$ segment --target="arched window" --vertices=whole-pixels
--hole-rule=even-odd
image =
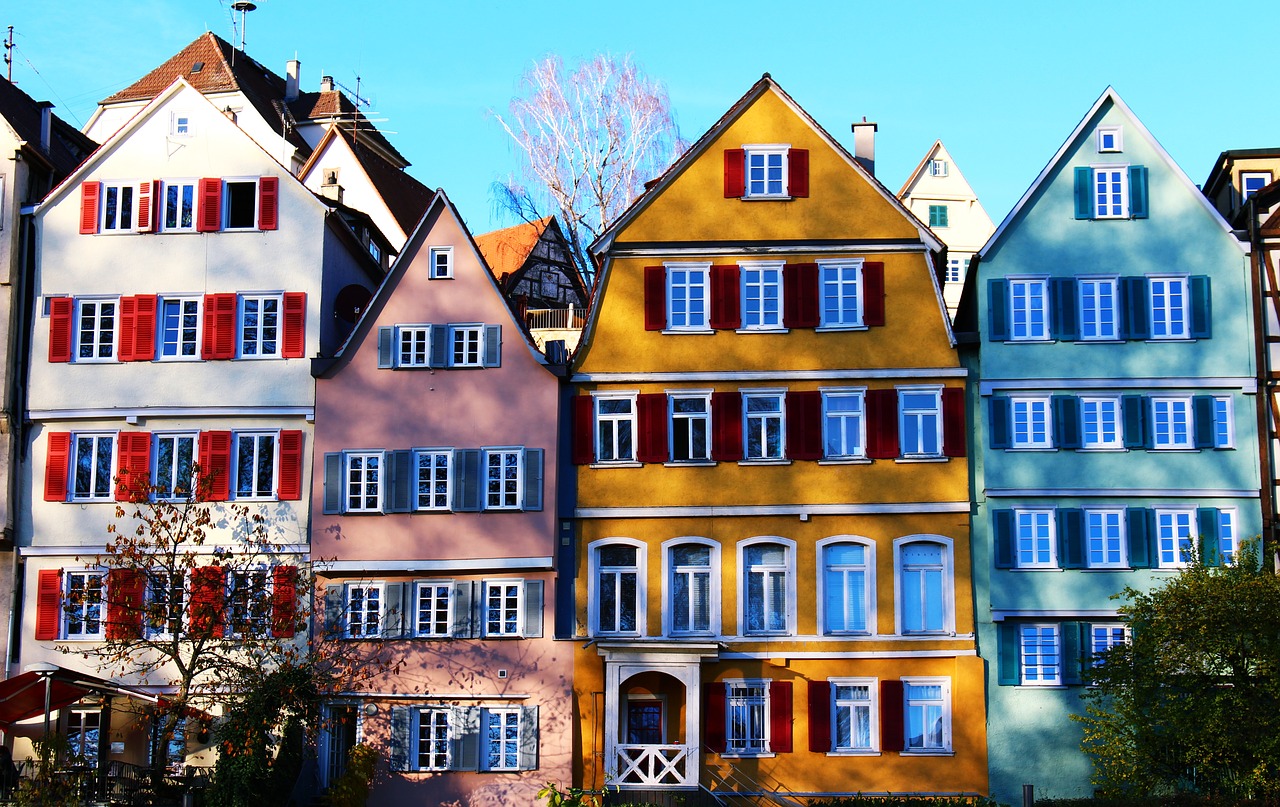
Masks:
[[[904,634],[947,633],[953,631],[953,588],[950,546],[939,541],[912,539],[894,543],[897,555],[899,604],[898,611],[900,632]]]

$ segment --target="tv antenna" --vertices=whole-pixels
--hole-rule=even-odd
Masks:
[[[256,10],[257,5],[249,0],[235,0],[231,6],[233,12],[232,17],[233,29],[235,25],[234,12],[239,10],[240,14],[239,35],[240,33],[240,50],[244,51],[245,47],[246,25],[246,13]],[[233,51],[232,58],[233,65],[235,56]]]
[[[14,45],[13,38],[14,27],[11,24],[7,29],[7,37],[3,44],[5,49],[4,60],[6,66],[7,76],[7,80],[12,84],[12,53]]]
[[[355,112],[352,116],[353,129],[352,132],[352,138],[353,144],[358,143],[359,131],[359,127],[361,116],[359,110],[361,106],[369,107],[370,101],[363,98],[360,94],[360,90],[362,78],[358,73],[356,76],[356,83],[354,91],[345,85],[335,80],[334,82],[337,86],[351,95],[356,108]]]

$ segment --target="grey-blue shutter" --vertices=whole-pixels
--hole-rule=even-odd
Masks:
[[[990,425],[990,441],[992,449],[1004,449],[1009,448],[1011,441],[1011,403],[1008,397],[994,396],[989,399]]]
[[[1136,219],[1144,219],[1149,216],[1148,174],[1147,167],[1140,165],[1130,165],[1128,170],[1130,217]]]
[[[1209,277],[1197,275],[1189,277],[1191,303],[1190,334],[1193,339],[1210,338],[1212,329],[1211,322],[1211,286]]]
[[[1147,508],[1126,508],[1126,527],[1128,542],[1128,556],[1130,568],[1148,568],[1152,566],[1153,554],[1151,549],[1153,512]]]
[[[378,358],[378,368],[391,368],[395,366],[395,359],[394,354],[395,350],[394,329],[395,328],[384,326],[378,328],[378,338],[377,342]]]
[[[1093,171],[1091,167],[1083,166],[1074,168],[1074,185],[1075,219],[1093,219]]]
[[[1075,508],[1066,508],[1056,511],[1057,525],[1059,563],[1062,568],[1085,568],[1086,561],[1083,511]]]
[[[1214,396],[1198,395],[1193,397],[1193,426],[1194,444],[1196,448],[1215,448],[1215,437]]]
[[[524,456],[525,463],[524,475],[523,509],[527,511],[540,511],[543,507],[544,459],[544,448],[525,449]]]
[[[1020,647],[1019,624],[1005,620],[998,625],[998,684],[1003,685],[1020,685]]]
[[[1149,323],[1147,282],[1145,277],[1121,277],[1119,285],[1122,318],[1121,329],[1121,338],[1128,340],[1144,340],[1150,338],[1150,327]]]
[[[410,711],[408,707],[400,706],[393,706],[390,711],[391,715],[391,728],[389,742],[389,768],[393,771],[410,771],[409,763],[411,739],[411,728]]]
[[[384,507],[385,512],[392,513],[412,512],[415,508],[417,481],[413,452],[408,450],[399,450],[386,453],[386,469],[388,476],[387,492]]]
[[[1075,395],[1052,395],[1051,400],[1053,415],[1054,443],[1058,448],[1069,449],[1078,449],[1081,445],[1081,426],[1079,400]]]
[[[535,770],[538,766],[539,737],[538,706],[522,706],[520,710],[520,733],[519,766],[520,770]]]
[[[441,368],[449,366],[450,350],[450,328],[446,325],[437,324],[429,326],[430,334],[430,359],[429,366],[436,368]]]
[[[524,629],[523,636],[527,638],[541,637],[543,633],[544,585],[543,580],[525,580],[524,585]]]
[[[1124,444],[1125,448],[1138,449],[1149,447],[1151,443],[1149,420],[1147,416],[1148,401],[1144,395],[1122,395],[1122,408],[1124,425]]]
[[[386,583],[383,590],[382,627],[381,634],[382,638],[391,639],[400,638],[406,635],[406,621],[405,595],[406,583]],[[412,584],[408,584],[408,588],[412,588]]]
[[[472,638],[478,636],[477,599],[474,590],[476,583],[472,581],[455,582],[452,597],[453,637],[458,638]]]
[[[326,638],[333,639],[344,637],[345,632],[345,619],[344,586],[337,584],[330,584],[325,586],[324,605],[324,634]]]
[[[343,455],[339,453],[326,453],[324,459],[324,494],[323,513],[328,514],[337,514],[342,512],[342,506],[344,498],[344,486],[342,482],[342,475]]]
[[[476,512],[482,510],[483,496],[482,471],[481,463],[483,453],[478,449],[457,449],[454,453],[454,497],[453,510],[459,512]]]
[[[1012,510],[1008,509],[993,510],[993,540],[995,557],[994,561],[996,568],[1012,568],[1014,564],[1014,515]]]
[[[1082,674],[1082,648],[1085,643],[1082,635],[1084,626],[1078,622],[1065,622],[1060,624],[1062,679],[1063,683],[1069,685],[1078,685],[1083,683]]]
[[[1009,340],[1008,281],[1002,278],[988,280],[988,301],[989,337],[991,341],[1005,341]]]
[[[1210,567],[1216,567],[1222,564],[1219,535],[1219,512],[1217,508],[1202,507],[1197,509],[1197,514],[1199,537],[1199,552],[1204,565]]]
[[[1051,278],[1049,284],[1049,292],[1051,296],[1051,309],[1050,332],[1054,339],[1065,341],[1073,341],[1079,338],[1077,310],[1077,291],[1075,278]]]
[[[480,727],[481,707],[456,707],[454,714],[457,718],[457,731],[453,746],[453,770],[478,771],[481,752],[480,746],[482,737]]]
[[[484,325],[484,349],[483,366],[488,367],[501,367],[501,325]]]

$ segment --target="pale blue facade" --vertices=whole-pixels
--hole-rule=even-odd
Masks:
[[[987,663],[990,782],[994,798],[1020,804],[1022,784],[1035,784],[1037,798],[1090,795],[1091,764],[1079,749],[1080,729],[1068,716],[1079,711],[1092,652],[1124,638],[1111,596],[1125,587],[1152,587],[1176,572],[1189,545],[1218,558],[1261,530],[1252,311],[1245,251],[1225,223],[1113,91],[1106,91],[987,244],[969,281],[956,329],[974,331],[967,361],[979,380],[970,395],[974,422],[974,574],[980,651]]]

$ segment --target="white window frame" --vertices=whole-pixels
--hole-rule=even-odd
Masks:
[[[958,257],[948,257],[946,283],[951,284],[963,281],[962,264],[962,259]]]
[[[343,513],[383,513],[384,500],[386,489],[386,454],[382,451],[365,451],[352,450],[343,452]],[[375,488],[370,494],[369,486]]]
[[[1058,568],[1056,522],[1054,508],[1014,508],[1015,548],[1016,569],[1049,569]]]
[[[894,539],[895,598],[898,606],[895,610],[895,630],[898,635],[919,635],[923,636],[954,635],[956,604],[955,596],[954,549],[952,539],[934,534],[915,534]],[[903,565],[902,552],[905,547],[916,543],[935,544],[941,546],[941,591],[942,627],[938,629],[921,628],[908,630],[904,624],[906,574],[914,570]],[[927,614],[928,592],[927,581],[922,575],[920,588],[922,597],[921,611],[922,619]],[[922,568],[921,572],[928,571]]]
[[[1193,403],[1189,396],[1152,396],[1150,400],[1152,447],[1157,450],[1188,450],[1195,449]]]
[[[144,627],[147,636],[151,638],[164,639],[171,639],[183,631],[188,622],[186,617],[190,597],[186,575],[180,571],[172,573],[152,569],[147,576],[146,594],[148,607]],[[161,617],[158,625],[152,620],[156,617]]]
[[[1081,448],[1085,450],[1124,450],[1122,405],[1119,396],[1090,396],[1080,396],[1081,438]]]
[[[197,232],[199,217],[198,179],[190,178],[176,178],[162,181],[162,198],[152,201],[160,208],[160,231],[168,233],[180,233]],[[175,216],[171,224],[168,201],[172,191],[175,203],[174,212]],[[182,225],[183,211],[188,211],[190,215],[189,224]]]
[[[1093,569],[1128,569],[1126,516],[1124,508],[1108,507],[1083,509],[1084,549],[1086,567]],[[1100,560],[1094,561],[1095,547],[1101,556]]]
[[[74,432],[71,438],[71,454],[69,484],[72,502],[113,501],[115,497],[116,451],[116,432]],[[91,441],[92,460],[89,466],[88,492],[81,493],[79,484],[79,471],[82,439]],[[99,465],[105,450],[108,469],[106,479],[102,480]],[[100,486],[105,482],[105,490],[100,490]]]
[[[95,708],[76,707],[68,710],[66,732],[67,748],[66,753],[74,763],[97,769],[99,761],[99,754],[104,741],[111,741],[102,731],[102,710]]]
[[[201,341],[203,322],[201,302],[199,298],[191,297],[174,296],[160,298],[157,307],[157,333],[155,358],[160,361],[201,361]],[[168,335],[168,307],[175,304],[178,306],[177,321],[175,328],[175,338],[172,343],[176,353],[168,356],[165,349],[171,344]],[[184,322],[188,316],[194,316],[194,325],[188,327]],[[184,349],[191,351],[184,354]]]
[[[514,511],[521,510],[524,504],[523,499],[526,475],[526,455],[523,447],[503,446],[499,447],[485,447],[481,449],[483,509],[487,511]],[[514,478],[507,473],[510,468],[507,461],[510,457],[514,459]],[[499,485],[496,492],[490,489],[495,482]]]
[[[116,362],[118,358],[116,338],[120,323],[120,297],[77,298],[75,300],[75,347],[73,355],[75,363],[97,363]],[[104,315],[102,308],[109,304],[112,310]],[[90,351],[90,356],[81,355],[87,346]],[[91,324],[90,328],[86,329],[86,324]],[[107,355],[101,355],[105,349]]]
[[[1241,201],[1246,201],[1260,189],[1272,183],[1272,172],[1268,171],[1244,171],[1240,173],[1240,179]],[[1258,179],[1262,179],[1261,184],[1251,192],[1248,188],[1249,181]]]
[[[279,477],[279,432],[267,430],[248,430],[233,432],[233,453],[231,472],[234,476],[231,491],[234,498],[244,501],[252,500],[267,501],[276,499],[278,493]],[[241,493],[239,483],[241,439],[254,439],[253,450],[255,455],[254,470],[255,487],[251,493]],[[263,457],[269,457],[271,463],[272,477],[269,492],[263,493],[255,486]],[[272,441],[272,451],[268,454],[262,453],[260,449],[262,438],[270,437]]]
[[[702,464],[711,463],[711,449],[713,436],[711,422],[711,390],[667,390],[667,397],[671,463]],[[702,412],[677,412],[677,401],[696,401],[702,404]],[[700,427],[703,435],[703,449],[702,456],[693,456],[694,432]],[[680,457],[677,453],[677,434],[684,434],[689,449],[689,457]]]
[[[451,510],[455,483],[454,474],[454,454],[452,448],[420,448],[413,451],[415,484],[413,491],[415,510],[440,512]],[[441,494],[433,488],[438,481],[439,468],[437,461],[440,457],[444,458],[445,491]],[[425,495],[431,500],[424,506],[422,492],[424,469],[430,478],[426,480],[430,489]],[[430,460],[429,468],[423,469],[422,463],[424,458]],[[443,504],[433,501],[443,494]]]
[[[1044,450],[1053,448],[1052,417],[1049,396],[1011,396],[1009,397],[1010,405],[1010,449],[1021,449]]]
[[[857,535],[838,535],[819,540],[816,544],[817,560],[816,601],[818,605],[818,632],[822,635],[874,635],[877,631],[876,546],[874,541]],[[863,575],[863,601],[862,606],[865,616],[865,626],[861,629],[832,627],[828,611],[828,589],[827,573],[829,569],[840,572],[852,572],[861,571]],[[863,548],[864,560],[862,564],[833,564],[827,561],[827,550],[839,545],[855,545]],[[847,606],[847,598],[842,598],[842,603]]]
[[[1153,275],[1147,277],[1148,298],[1147,302],[1150,327],[1150,339],[1154,341],[1169,340],[1190,340],[1191,294],[1189,277],[1185,275]]]
[[[241,176],[239,177],[224,177],[222,181],[222,231],[243,232],[259,230],[260,200],[259,176]],[[251,224],[244,226],[235,226],[231,225],[232,185],[249,184],[253,185],[252,198],[253,211]]]
[[[790,199],[789,176],[789,144],[747,144],[742,147],[744,152],[744,199]],[[780,164],[780,189],[776,192],[769,192],[770,180],[768,176],[770,168],[771,157],[777,157]],[[758,168],[752,165],[754,158],[759,158],[763,161]],[[760,191],[753,191],[753,183],[762,183]],[[760,171],[760,179],[752,179],[755,171]]]
[[[432,326],[428,324],[395,325],[394,334],[395,367],[430,367],[432,351]]]
[[[1077,299],[1079,314],[1079,337],[1081,341],[1116,341],[1120,340],[1119,329],[1120,318],[1118,276],[1090,276],[1077,277]]]
[[[749,391],[742,391],[743,443],[743,462],[769,462],[786,461],[786,390],[778,389],[753,389]],[[754,399],[763,401],[771,398],[777,402],[777,410],[751,412],[751,403]],[[769,448],[769,436],[772,429],[771,424],[776,424],[777,436],[777,451],[770,453]],[[761,439],[757,454],[753,454],[751,445],[754,421],[754,429]]]
[[[902,458],[939,458],[943,456],[942,386],[937,385],[927,386],[900,386],[896,388],[898,395],[900,449]],[[906,401],[907,395],[928,395],[933,398],[929,407],[908,407]],[[917,422],[916,431],[919,438],[914,446],[908,446],[906,441],[907,423],[909,417]],[[929,452],[927,443],[931,433],[935,442],[936,448]],[[928,427],[932,417],[932,428]]]
[[[75,569],[62,572],[62,605],[59,616],[59,622],[63,637],[68,640],[99,639],[104,638],[108,612],[107,572],[103,570],[93,569]],[[79,589],[90,593],[79,604],[75,603],[76,580],[80,581]],[[79,623],[82,627],[80,631],[72,632],[72,623]],[[96,631],[86,630],[96,620]],[[96,581],[96,588],[90,586],[90,581]],[[94,615],[96,606],[96,619]]]
[[[487,638],[518,638],[524,635],[525,580],[517,578],[507,579],[487,579],[482,582],[482,601],[481,605],[482,623],[482,635]],[[515,621],[513,628],[503,615],[499,615],[498,628],[490,628],[491,592],[494,588],[499,588],[500,609],[507,611],[510,607],[508,600],[514,599]]]
[[[1100,667],[1104,662],[1104,654],[1112,648],[1129,643],[1131,638],[1129,627],[1123,623],[1092,623],[1090,627],[1089,648],[1090,667]]]
[[[428,249],[429,263],[429,279],[450,279],[454,277],[454,250],[452,246],[433,246]]]
[[[196,480],[192,471],[199,458],[199,432],[154,432],[153,436],[152,455],[152,471],[151,478],[154,486],[153,497],[158,501],[183,501],[189,498],[194,490]],[[180,491],[183,481],[179,472],[182,466],[179,442],[189,440],[190,450],[187,464],[188,476],[185,481],[186,491]],[[171,461],[161,468],[161,441],[172,441]]]
[[[446,706],[427,706],[413,709],[412,714],[411,737],[412,741],[411,769],[421,771],[446,771],[451,769],[455,763],[453,756],[453,748],[457,732],[457,714],[454,708]],[[434,764],[422,765],[423,752],[423,728],[436,729],[441,719],[446,733],[443,739],[433,736],[428,737],[426,754],[430,760],[443,755],[444,765]],[[443,742],[443,748],[431,748],[439,742]]]
[[[1234,401],[1231,395],[1223,395],[1221,396],[1213,396],[1213,425],[1212,438],[1213,447],[1221,449],[1235,447],[1236,441],[1234,422]]]
[[[453,632],[454,580],[428,579],[413,581],[413,604],[414,636],[418,638],[431,639],[449,638]],[[443,621],[437,618],[443,611]],[[432,615],[424,620],[424,613]],[[439,603],[443,599],[443,609]],[[429,605],[424,610],[424,604]]]
[[[786,330],[783,317],[784,307],[784,287],[783,276],[785,261],[738,261],[739,270],[741,301],[741,323],[740,332],[756,332],[760,331],[779,332]]]
[[[938,158],[930,159],[929,172],[930,176],[937,177],[944,177],[948,176],[948,164],[946,160]]]
[[[620,464],[633,465],[637,464],[636,457],[637,425],[637,402],[638,392],[616,392],[612,393],[593,393],[593,403],[595,419],[594,439],[596,464]],[[628,401],[629,411],[625,413],[606,413],[601,411],[602,402]],[[621,455],[622,433],[625,429],[630,448],[625,457]],[[609,424],[608,443],[605,439],[606,424]],[[604,450],[607,443],[610,447],[609,457]]]
[[[100,196],[99,232],[107,235],[124,234],[137,233],[138,225],[137,217],[139,196],[139,183],[135,181],[117,181],[101,181]],[[113,192],[116,196],[115,211],[109,209],[110,199]],[[128,214],[127,222],[122,220],[121,212]],[[128,196],[127,206],[123,203],[126,195]]]
[[[818,265],[820,300],[820,330],[865,329],[864,318],[865,287],[863,270],[864,264],[863,259],[847,260],[819,260]]]
[[[345,638],[360,639],[376,639],[382,637],[386,611],[385,583],[381,581],[361,581],[348,581],[343,587],[343,634]],[[361,618],[359,631],[353,631],[353,594],[357,591],[361,593],[361,600],[365,605],[359,612]],[[376,607],[371,610],[368,606],[369,598],[367,594],[374,590],[377,594]],[[370,622],[376,618],[376,626],[370,629]]]
[[[831,748],[828,755],[843,756],[871,755],[880,753],[880,722],[879,683],[876,678],[856,677],[837,677],[828,679],[830,690],[830,732]],[[866,747],[853,744],[856,711],[865,709],[869,726],[869,743]],[[867,700],[855,699],[841,699],[839,691],[840,687],[865,687],[868,695]],[[839,733],[839,714],[843,708],[850,712],[850,735],[847,743],[843,743]]]
[[[481,716],[481,748],[480,769],[488,771],[520,771],[520,754],[523,737],[526,729],[521,718],[521,709],[517,707],[484,707]],[[493,750],[490,736],[496,718],[498,720],[499,764],[493,764],[491,760]],[[503,735],[508,722],[513,719],[517,728],[515,740],[506,739]],[[507,757],[508,746],[513,743],[515,761],[513,766],[501,761]]]
[[[1061,637],[1061,626],[1056,623],[1025,623],[1018,626],[1018,649],[1020,676],[1020,685],[1025,686],[1061,686],[1063,682],[1063,649]]]
[[[485,331],[483,323],[461,323],[448,325],[449,337],[448,365],[455,368],[476,368],[485,366]]]
[[[1238,528],[1238,511],[1233,507],[1217,508],[1216,532],[1217,550],[1223,565],[1230,565],[1234,563],[1239,547]]]
[[[237,357],[244,360],[272,360],[281,358],[283,335],[283,293],[248,293],[239,295],[237,317]],[[253,315],[257,317],[257,324],[252,326],[246,324],[251,302],[258,309]],[[263,313],[268,303],[274,303],[276,310],[272,313]],[[264,347],[268,342],[274,346],[271,352],[265,352]],[[264,317],[274,317],[274,324],[264,323]],[[250,345],[254,346],[251,352],[246,352]],[[267,337],[274,333],[274,338]]]
[[[264,565],[232,570],[227,576],[225,603],[227,634],[233,636],[262,639],[270,636],[272,621],[273,586],[274,582],[272,570]]]
[[[691,536],[684,536],[665,541],[661,544],[664,586],[663,593],[663,631],[666,636],[719,636],[721,631],[721,544],[717,541]],[[688,610],[691,624],[694,611],[694,589],[692,579],[699,569],[706,568],[709,576],[707,592],[708,629],[678,629],[675,624],[676,603],[675,582],[678,575],[688,577],[687,590],[689,594]],[[688,565],[677,566],[673,559],[674,550],[683,546],[694,546],[706,548],[709,552],[709,565],[705,567]]]
[[[1122,219],[1130,217],[1130,197],[1128,183],[1128,164],[1123,164],[1091,165],[1091,192],[1094,219]],[[1119,196],[1118,202],[1114,197]]]
[[[1199,538],[1197,514],[1195,508],[1175,507],[1154,507],[1156,530],[1157,568],[1172,569],[1185,568],[1191,562],[1184,552],[1197,550]]]
[[[607,538],[592,542],[588,545],[589,555],[589,627],[593,636],[644,636],[647,632],[647,545],[640,541],[623,538]],[[608,631],[602,627],[600,618],[603,601],[602,582],[605,575],[614,577],[615,600],[613,604],[615,628]],[[601,558],[601,551],[611,547],[620,547],[635,551],[636,561],[634,565],[605,565]],[[635,574],[635,601],[631,603],[623,602],[621,580],[625,574]],[[634,629],[628,630],[622,629],[623,615],[629,605],[633,611]]]
[[[866,460],[867,432],[865,400],[866,387],[859,388],[825,388],[821,390],[823,423],[822,422],[823,445],[823,458],[827,461],[839,461]],[[856,410],[831,410],[830,401],[856,401]],[[831,452],[833,438],[838,440],[843,450],[836,453]],[[857,449],[849,452],[850,435],[852,431]]]
[[[738,592],[739,634],[743,636],[775,636],[796,635],[796,545],[794,541],[776,536],[760,536],[739,543],[737,547],[739,577]],[[753,630],[748,627],[750,604],[750,588],[749,577],[756,574],[762,575],[762,613],[767,621],[770,616],[768,609],[775,584],[771,583],[772,576],[778,572],[783,572],[783,601],[782,628],[768,628]],[[780,545],[784,551],[784,560],[782,564],[761,564],[749,567],[747,560],[747,550],[762,545]]]
[[[725,752],[720,756],[731,757],[774,757],[771,745],[771,679],[725,679],[726,694],[725,713]],[[749,714],[759,708],[761,737],[738,736],[734,729],[735,709]],[[749,716],[743,726],[749,730],[752,721]],[[759,695],[755,694],[750,690],[759,690]]]
[[[189,137],[194,135],[193,117],[189,112],[181,111],[175,111],[171,113],[171,120],[170,135],[174,137]]]
[[[1048,282],[1047,276],[1011,276],[1007,278],[1009,290],[1009,341],[1050,341],[1050,313]],[[1037,322],[1036,317],[1037,312],[1039,317]]]
[[[904,746],[902,753],[906,755],[935,755],[952,753],[952,719],[951,678],[902,677],[904,699],[903,708]],[[931,705],[940,707],[941,735],[939,745],[931,746],[923,744],[928,732],[922,732],[922,744],[917,748],[910,747],[911,735],[911,714],[913,708],[924,707]],[[936,699],[912,699],[910,689],[914,686],[924,687],[933,686],[941,687],[940,697]]]
[[[1112,126],[1099,126],[1096,130],[1096,150],[1100,153],[1118,153],[1123,152],[1123,127],[1119,125]],[[1107,138],[1111,138],[1109,144]]]
[[[712,331],[710,324],[710,263],[665,263],[666,303],[666,332],[691,332],[708,333]]]

